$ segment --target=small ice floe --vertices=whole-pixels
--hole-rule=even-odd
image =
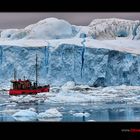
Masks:
[[[13,122],[14,121],[15,123],[16,119],[14,117],[8,114],[6,114],[2,113],[1,115],[0,113],[0,122]]]
[[[70,110],[69,113],[72,114],[76,111],[73,110]]]
[[[112,87],[106,87],[102,89],[102,93],[103,92],[109,93],[108,92],[114,93],[119,92],[117,90]]]
[[[52,97],[48,97],[44,102],[49,103],[47,102],[60,103],[89,103],[94,102],[98,100],[99,100],[100,102],[100,98],[98,99],[99,98],[94,96],[87,94],[89,95],[83,94],[78,92],[78,93],[72,91],[70,92],[61,92]]]
[[[41,121],[47,122],[45,121],[50,122],[58,122],[62,120],[62,116],[60,119],[60,117],[58,118],[43,118],[38,120],[40,121],[43,122]]]
[[[36,98],[30,95],[28,95],[26,96],[19,101],[19,102],[24,103],[28,103],[37,101],[36,100]]]
[[[68,91],[69,89],[73,89],[75,86],[75,82],[71,81],[68,81],[68,82],[64,84],[61,88],[62,91]]]
[[[19,96],[13,96],[9,98],[10,103],[11,102],[22,103],[27,103],[36,102],[38,99],[30,95],[26,95],[26,96],[21,95]]]
[[[34,108],[30,108],[27,110],[31,111],[36,112],[36,109]]]
[[[21,96],[11,96],[9,99],[10,102],[16,102],[16,103],[22,99],[23,98],[22,94]]]
[[[17,112],[13,115],[12,116],[18,121],[37,121],[38,120],[37,117],[38,114],[36,112],[32,111],[30,110],[32,109],[27,109],[29,110],[21,110],[18,112]]]
[[[7,93],[6,89],[1,89],[0,91],[0,95],[7,95]]]
[[[44,112],[38,114],[38,118],[39,120],[42,119],[54,118],[58,118],[63,116],[57,109],[53,108],[49,109]]]
[[[77,113],[73,114],[73,116],[78,117],[89,117],[91,115],[89,113],[85,112],[80,112],[82,113]]]
[[[0,107],[6,106],[10,103],[2,103],[1,105],[0,103]]]
[[[61,107],[57,107],[57,109],[65,110],[63,109],[65,109],[62,105]]]
[[[57,93],[60,91],[60,87],[51,87],[50,92]]]
[[[18,109],[6,109],[2,111],[0,111],[0,112],[12,115],[13,114],[17,112],[18,111],[20,110]]]
[[[37,99],[38,98],[46,98],[49,93],[47,92],[42,92],[44,93],[40,93],[35,95]]]
[[[33,95],[26,95],[22,96],[24,95],[17,96],[13,96],[9,98],[10,103],[11,102],[20,103],[43,103],[45,99],[46,99],[48,95],[45,93],[39,93],[41,94]]]
[[[6,108],[12,108],[16,106],[18,104],[16,103],[13,102],[13,103],[7,105]]]
[[[78,85],[73,88],[74,90],[75,91],[79,91],[87,94],[88,93],[93,90],[93,87],[91,87],[87,85]]]
[[[87,120],[87,122],[95,122],[95,120]]]

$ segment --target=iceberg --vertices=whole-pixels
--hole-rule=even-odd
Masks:
[[[73,114],[73,116],[78,117],[89,117],[91,115],[89,113],[85,112],[83,113],[77,113]]]
[[[51,108],[49,109],[44,112],[38,114],[38,117],[41,121],[41,119],[45,120],[43,119],[54,118],[61,118],[63,116],[58,110],[54,108]]]
[[[35,112],[27,109],[28,110],[19,110],[21,111],[14,113],[16,114],[11,115],[18,121],[37,121],[38,120],[37,115],[39,115]]]

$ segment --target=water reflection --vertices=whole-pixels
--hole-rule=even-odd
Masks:
[[[83,122],[83,121],[87,122],[88,120],[103,121],[140,121],[140,108],[137,106],[129,106],[127,107],[119,105],[113,105],[113,108],[111,105],[105,106],[107,105],[97,106],[96,106],[92,104],[86,104],[82,105],[78,104],[57,104],[43,103],[37,104],[35,103],[25,104],[21,103],[23,104],[17,104],[17,105],[12,107],[13,110],[19,110],[33,108],[35,109],[36,113],[44,112],[48,109],[52,108],[56,108],[63,116],[62,118],[50,118],[43,120],[43,119],[38,121],[53,121],[74,122]],[[4,104],[0,106],[0,121],[15,121],[15,120],[10,113],[5,114],[4,112],[7,108],[8,105],[10,108],[10,105],[9,105]],[[82,117],[84,116],[74,116],[75,113],[81,113],[83,112],[91,114],[88,116]]]
[[[15,118],[10,115],[2,113],[0,113],[0,122],[15,122],[17,120],[13,119]]]
[[[126,115],[126,121],[130,121],[135,120],[134,111],[134,109],[133,109],[129,107],[125,109],[127,110],[125,111]]]
[[[86,107],[85,111],[91,114],[90,115],[89,117],[85,117],[85,120],[84,121],[92,120],[99,121],[139,121],[140,119],[140,109],[133,107],[127,107],[125,108],[109,108],[101,109],[103,108],[96,109],[92,108],[94,109],[87,109]],[[62,121],[83,121],[83,118],[81,117],[76,117],[71,114],[65,114],[67,113],[63,114],[63,118]],[[79,108],[79,111],[75,110],[75,112],[82,112],[83,110]],[[74,110],[73,111],[74,113]]]

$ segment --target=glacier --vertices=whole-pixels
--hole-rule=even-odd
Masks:
[[[47,18],[45,19],[40,21],[34,24],[32,24],[22,29],[10,29],[0,30],[1,38],[4,38],[12,40],[25,39],[63,39],[76,37],[81,38],[86,36],[94,39],[102,40],[111,39],[115,39],[118,37],[122,37],[133,40],[137,40],[140,39],[140,21],[138,20],[135,21],[131,20],[120,19],[116,18],[102,19],[94,19],[88,26],[84,26],[72,25],[68,22],[62,19],[52,18]]]
[[[23,29],[6,29],[1,31],[0,42],[0,85],[4,87],[6,86],[10,87],[10,82],[13,78],[14,68],[17,72],[17,77],[23,79],[24,76],[32,81],[36,80],[35,79],[35,58],[36,54],[38,55],[39,77],[39,84],[47,84],[60,86],[64,84],[69,81],[73,81],[77,85],[87,85],[96,87],[101,86],[117,86],[121,85],[136,86],[140,86],[140,20],[132,21],[128,20],[111,18],[112,19],[96,19],[91,22],[88,26],[82,26],[72,25],[66,21],[60,19],[52,18],[48,18],[39,22],[28,26]]]

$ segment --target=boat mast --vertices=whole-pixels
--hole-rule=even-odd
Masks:
[[[16,80],[16,69],[14,67],[14,80]]]
[[[36,56],[36,87],[37,89],[38,81],[38,70],[37,65],[38,67],[37,63],[37,59],[38,61],[37,53]]]

